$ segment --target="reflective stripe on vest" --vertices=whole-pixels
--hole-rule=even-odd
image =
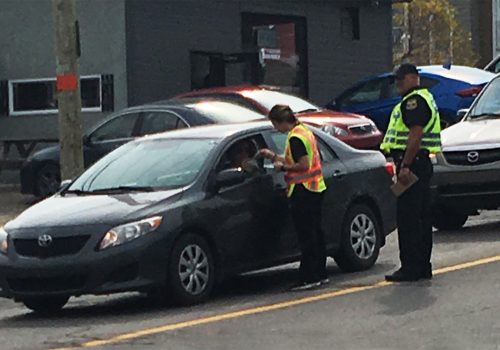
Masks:
[[[292,194],[296,184],[301,184],[310,191],[315,192],[323,192],[326,188],[321,168],[321,161],[315,136],[309,129],[302,124],[299,124],[292,129],[287,138],[285,153],[285,159],[287,164],[295,164],[290,145],[290,140],[293,136],[299,138],[305,146],[309,162],[309,170],[300,172],[294,171],[288,171],[285,176],[288,187],[288,194],[289,198]]]
[[[401,109],[402,103],[413,96],[418,95],[422,97],[427,103],[431,111],[431,117],[424,129],[420,147],[427,150],[431,153],[439,153],[441,150],[441,139],[440,135],[441,129],[440,122],[440,118],[437,106],[431,93],[426,89],[418,89],[405,96],[394,108],[392,112],[388,128],[383,141],[380,147],[382,151],[389,152],[392,150],[405,150],[408,142],[409,133],[410,133],[409,129],[403,121]]]

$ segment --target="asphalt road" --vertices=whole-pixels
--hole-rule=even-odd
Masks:
[[[210,302],[190,308],[167,306],[159,307],[141,295],[132,293],[110,296],[73,298],[60,315],[52,317],[40,317],[9,300],[0,299],[0,349],[53,349],[85,347],[99,349],[368,349],[500,349],[500,212],[489,212],[471,219],[464,230],[445,233],[436,232],[433,258],[434,268],[438,273],[431,282],[419,282],[406,285],[393,285],[382,282],[384,274],[398,267],[397,235],[391,236],[375,267],[363,273],[342,274],[333,262],[329,260],[330,284],[318,290],[298,293],[287,290],[295,280],[297,263],[241,276],[224,283]],[[0,221],[8,220],[4,198],[0,198]]]

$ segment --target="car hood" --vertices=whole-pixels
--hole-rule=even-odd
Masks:
[[[157,215],[160,210],[164,210],[166,202],[178,200],[182,196],[183,189],[175,189],[166,191],[116,194],[110,195],[78,195],[69,194],[65,196],[55,195],[29,208],[4,227],[8,230],[37,227],[76,226],[100,224],[113,225],[121,224],[143,218],[150,215]]]
[[[462,148],[467,150],[472,149],[491,148],[500,146],[500,119],[490,119],[488,120],[468,121],[464,121],[454,125],[442,131],[441,136],[444,151],[454,149],[458,150]]]
[[[370,124],[372,123],[370,119],[364,116],[352,113],[338,112],[327,110],[321,110],[323,111],[313,112],[301,113],[297,115],[301,121],[321,126],[324,125],[334,125],[339,126],[350,127],[355,125],[366,124]]]

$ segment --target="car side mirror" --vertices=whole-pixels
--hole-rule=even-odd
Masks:
[[[457,115],[457,119],[460,120],[464,118],[467,113],[468,115],[469,109],[467,108],[463,109],[458,110]]]
[[[240,168],[231,168],[229,169],[223,170],[216,175],[216,184],[218,188],[228,187],[239,184],[245,181],[246,177],[244,171]]]
[[[66,180],[62,181],[59,188],[59,192],[61,192],[65,191],[73,184],[73,180]]]

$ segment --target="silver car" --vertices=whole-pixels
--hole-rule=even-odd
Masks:
[[[443,152],[432,158],[435,173],[432,182],[432,186],[435,202],[433,213],[433,225],[440,230],[457,229],[463,226],[470,215],[476,215],[479,210],[492,210],[500,208],[500,73],[486,86],[460,122],[446,129],[442,133]]]

